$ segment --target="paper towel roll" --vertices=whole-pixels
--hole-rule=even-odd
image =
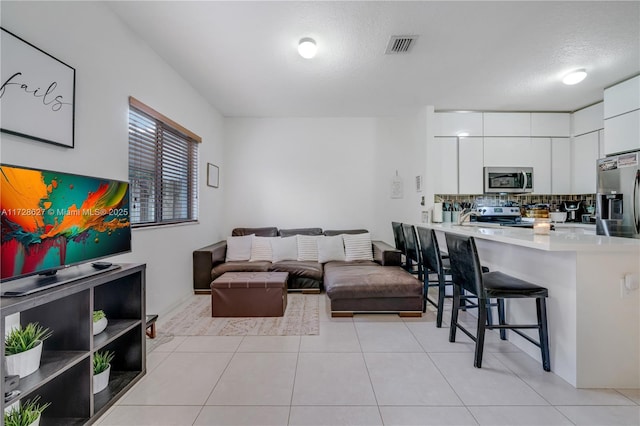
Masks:
[[[443,219],[443,203],[437,202],[435,204],[434,202],[433,213],[433,218],[432,218],[434,223],[441,223]]]

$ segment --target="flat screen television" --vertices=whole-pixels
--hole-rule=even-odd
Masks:
[[[60,269],[131,251],[131,229],[129,215],[129,186],[127,182],[73,174],[8,165],[0,165],[0,210],[1,216],[0,283],[33,275],[53,275]]]

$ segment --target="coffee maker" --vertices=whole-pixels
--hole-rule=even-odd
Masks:
[[[561,206],[561,210],[567,212],[567,217],[566,222],[581,222],[582,218],[582,214],[586,213],[584,206],[584,202],[580,200],[576,201],[565,201]]]

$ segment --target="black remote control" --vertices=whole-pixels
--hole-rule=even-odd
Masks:
[[[108,268],[112,266],[112,263],[108,262],[95,262],[91,264],[93,265],[92,266],[97,269],[104,269]]]

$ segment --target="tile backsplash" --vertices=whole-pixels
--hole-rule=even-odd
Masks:
[[[486,205],[502,205],[508,202],[515,202],[522,206],[533,204],[548,204],[552,210],[563,202],[583,200],[586,206],[595,205],[596,194],[565,195],[549,194],[523,195],[474,194],[437,194],[433,197],[435,202],[466,203],[474,203]]]

